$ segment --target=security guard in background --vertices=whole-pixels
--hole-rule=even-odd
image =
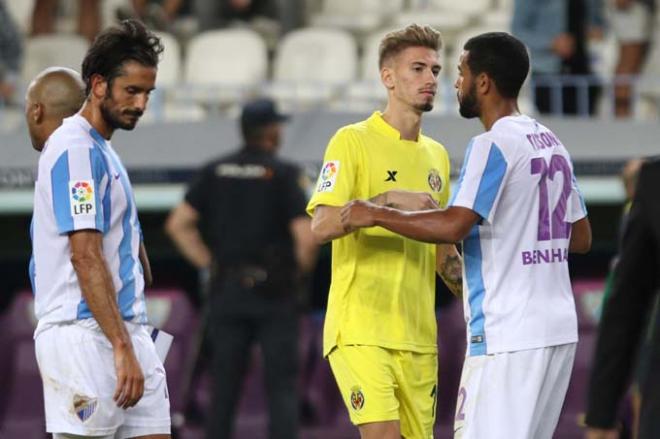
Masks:
[[[270,421],[269,436],[274,439],[291,439],[297,437],[298,421],[297,374],[297,288],[299,276],[313,268],[317,249],[310,232],[310,221],[305,213],[306,195],[301,185],[301,172],[294,166],[276,158],[282,131],[282,124],[288,117],[278,113],[272,100],[260,99],[245,104],[240,121],[245,146],[239,151],[211,162],[203,168],[186,193],[185,198],[170,214],[166,224],[166,231],[187,260],[200,269],[210,269],[209,325],[213,352],[214,398],[206,437],[217,439],[230,438],[236,408],[240,398],[243,378],[253,342],[259,343],[263,358]]]

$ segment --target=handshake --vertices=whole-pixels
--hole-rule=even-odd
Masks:
[[[439,209],[439,204],[429,193],[398,190],[392,190],[380,194],[368,200],[354,200],[349,202],[342,208],[340,213],[342,225],[345,231],[349,232],[359,228],[368,227],[372,227],[378,225],[378,217],[389,209],[396,209],[404,211],[419,211],[424,210]]]

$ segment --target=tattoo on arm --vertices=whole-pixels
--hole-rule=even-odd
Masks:
[[[462,261],[459,255],[447,255],[441,265],[439,273],[440,276],[452,293],[458,297],[462,297]]]

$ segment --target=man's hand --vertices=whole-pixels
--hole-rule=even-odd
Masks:
[[[413,211],[435,209],[439,208],[439,206],[435,199],[429,193],[423,192],[416,192],[400,190],[392,190],[383,193],[384,205],[402,210]]]
[[[140,366],[135,356],[132,346],[117,346],[113,348],[113,351],[117,381],[116,389],[113,397],[118,407],[125,409],[135,406],[142,396],[144,391],[144,376]]]
[[[340,212],[342,225],[347,232],[353,231],[358,228],[367,227],[372,227],[374,224],[375,218],[374,220],[375,212],[380,208],[371,202],[359,200],[354,200],[345,205]]]
[[[615,8],[621,10],[625,10],[631,7],[634,2],[634,0],[615,0]]]
[[[575,53],[576,45],[575,38],[571,35],[567,33],[562,33],[555,37],[552,43],[552,49],[560,58],[565,59],[569,58]]]
[[[589,427],[585,434],[585,439],[619,439],[619,434],[617,429],[605,429],[593,428]]]

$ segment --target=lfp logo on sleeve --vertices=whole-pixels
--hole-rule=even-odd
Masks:
[[[93,180],[79,180],[77,181],[69,181],[71,216],[96,215],[95,202],[94,184]]]
[[[330,161],[325,163],[324,164],[320,174],[318,187],[316,192],[331,192],[334,188],[339,168],[340,161]]]

